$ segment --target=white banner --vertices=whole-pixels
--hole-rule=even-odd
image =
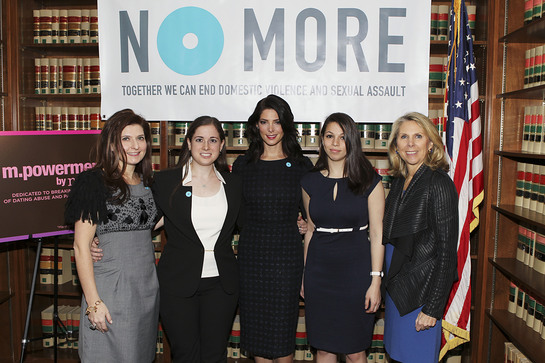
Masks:
[[[102,107],[103,117],[108,117],[119,109],[131,108],[149,120],[191,120],[206,113],[223,121],[245,121],[252,112],[258,100],[272,93],[281,96],[291,105],[296,121],[321,121],[332,112],[346,112],[359,122],[391,122],[407,111],[418,111],[427,114],[428,103],[430,0],[377,0],[373,1],[349,0],[278,0],[271,2],[244,0],[209,0],[191,1],[169,0],[98,0]]]

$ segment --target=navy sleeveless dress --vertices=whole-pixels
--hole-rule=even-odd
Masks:
[[[368,228],[359,229],[368,225],[368,196],[381,179],[377,173],[368,189],[363,195],[356,195],[350,191],[346,178],[337,179],[324,177],[320,172],[312,172],[303,177],[301,184],[310,197],[309,212],[312,220],[317,228],[354,228],[353,232],[340,232],[334,233],[314,231],[308,248],[304,276],[305,309],[307,333],[309,342],[314,348],[330,352],[350,354],[366,350],[371,344],[375,314],[365,313],[365,294],[371,283],[371,264],[370,243],[368,237]],[[337,185],[337,197],[333,199],[334,186]]]

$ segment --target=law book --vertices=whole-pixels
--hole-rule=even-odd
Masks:
[[[535,311],[536,301],[532,296],[528,296],[528,304],[527,309],[526,324],[527,326],[533,329],[534,322],[535,318]]]
[[[83,61],[83,94],[87,94],[91,93],[91,59],[89,58],[84,58]]]
[[[64,349],[68,348],[66,331],[65,330],[67,329],[68,321],[67,312],[72,310],[73,308],[72,306],[62,305],[58,307],[58,317],[61,322],[62,322],[62,326],[58,326],[57,331],[59,333],[58,342],[58,347],[62,349]],[[62,328],[63,325],[65,329]]]
[[[77,115],[79,111],[79,108],[77,107],[68,107],[68,130],[77,130]]]
[[[533,18],[533,0],[525,0],[524,7],[524,24],[527,24],[531,22]]]
[[[384,150],[387,149],[388,145],[388,140],[390,136],[392,124],[376,124],[375,127],[375,149],[380,149]]]
[[[438,10],[438,35],[437,40],[445,41],[448,40],[449,15],[449,6],[447,5],[439,5]]]
[[[98,43],[98,33],[99,35],[98,28],[98,10],[96,9],[91,9],[90,14],[90,42],[93,43]]]
[[[516,206],[522,207],[523,205],[524,193],[524,176],[526,164],[521,162],[517,162],[516,184],[515,205]]]
[[[534,109],[536,121],[535,122],[536,125],[534,143],[533,148],[533,152],[539,154],[541,154],[544,150],[542,150],[543,140],[543,121],[542,106],[535,106],[535,109]]]
[[[540,187],[540,166],[536,164],[533,164],[532,173],[532,183],[531,188],[530,205],[529,209],[537,212],[538,199]]]
[[[49,62],[49,58],[41,58],[40,61],[40,94],[50,94],[49,77],[49,73],[50,69]]]
[[[40,257],[39,268],[39,273],[40,283],[45,284],[53,284],[53,248],[42,248]]]
[[[59,9],[52,9],[51,12],[52,13],[51,18],[51,30],[52,42],[53,44],[57,44],[61,41],[59,41],[60,11]]]
[[[388,159],[377,159],[376,161],[375,168],[378,174],[381,176],[382,180],[382,184],[385,192],[385,196],[387,196],[389,192],[391,187],[392,177],[389,173],[390,165]]]
[[[61,107],[61,129],[64,130],[69,130],[68,125],[68,107]]]
[[[533,252],[533,247],[536,236],[536,232],[532,230],[527,228],[526,231],[526,244],[524,254],[524,258],[523,262],[525,265],[529,265],[531,256]]]
[[[505,363],[513,363],[512,356],[512,351],[514,348],[514,347],[513,343],[509,342],[505,342],[504,344],[505,352]]]
[[[81,12],[81,23],[80,27],[81,31],[81,43],[90,43],[90,9],[82,9]]]
[[[525,106],[524,108],[523,129],[521,151],[526,152],[530,151],[530,140],[531,120],[531,116],[532,110],[531,106]]]
[[[61,107],[55,106],[51,108],[52,129],[55,130],[62,130],[61,127]]]
[[[533,70],[534,78],[534,86],[537,86],[541,84],[542,69],[543,61],[543,46],[539,46],[535,48],[534,67],[534,72]]]
[[[35,58],[34,61],[34,74],[35,78],[34,87],[34,93],[36,94],[40,94],[41,90],[41,58]]]
[[[524,300],[525,292],[521,289],[519,287],[517,294],[517,303],[515,315],[519,318],[523,318],[524,316]]]
[[[535,146],[536,142],[536,137],[537,115],[537,107],[533,106],[529,106],[530,120],[530,124],[529,137],[528,150],[526,151],[533,152],[534,152],[534,149],[539,148]]]
[[[64,43],[68,43],[68,10],[66,9],[60,9],[59,12],[59,43],[64,44]]]
[[[476,26],[475,28],[476,22],[476,16],[477,6],[468,4],[466,7],[467,11],[468,21],[469,28],[470,28],[473,40],[475,40],[475,32]]]
[[[536,20],[541,18],[542,14],[542,0],[533,0],[533,9],[532,20]]]
[[[41,320],[42,332],[44,336],[52,335],[53,331],[53,314],[54,306],[50,304],[50,306],[41,311]],[[54,345],[53,337],[43,338],[42,343],[43,347],[50,347]]]
[[[62,76],[63,94],[76,94],[77,92],[76,82],[77,82],[77,58],[62,58]]]
[[[70,249],[58,248],[58,257],[57,261],[58,265],[58,284],[63,284],[72,281],[72,271],[70,253]]]
[[[90,124],[91,130],[98,130],[102,129],[102,124],[100,112],[100,107],[91,107],[90,112]]]
[[[529,49],[525,51],[525,57],[524,76],[524,84],[523,88],[528,88],[530,84],[530,53],[531,55],[530,49]]]
[[[76,44],[81,43],[81,19],[82,13],[81,9],[68,9],[68,43]]]
[[[86,119],[86,108],[84,107],[78,107],[77,120],[77,130],[87,130],[86,126],[87,127],[85,119]],[[87,118],[87,124],[88,122],[88,116]]]
[[[545,330],[543,327],[543,320],[545,316],[544,313],[544,307],[542,303],[538,300],[536,300],[536,307],[534,321],[533,330],[538,333],[539,333],[543,330]]]
[[[374,147],[375,135],[375,126],[374,124],[366,123],[359,123],[358,126],[360,133],[360,139],[362,147],[362,148],[367,149],[373,149]]]
[[[48,83],[49,90],[48,94],[57,94],[58,90],[58,69],[59,59],[57,58],[50,58],[49,61],[49,85]]]
[[[51,112],[51,108],[52,107],[49,106],[45,107],[45,130],[47,131],[51,131],[52,129],[52,121],[51,116],[52,118]]]
[[[37,9],[33,11],[33,43],[38,44],[41,42],[40,37],[40,11],[41,10]]]
[[[433,95],[438,95],[442,94],[443,82],[443,57],[432,56],[429,60],[429,83],[428,94]]]
[[[160,153],[158,152],[152,152],[151,160],[152,162],[152,169],[156,171],[158,171],[161,169],[160,164]]]
[[[41,9],[40,12],[40,42],[43,44],[52,44],[52,37],[51,33],[52,29],[51,19],[52,13],[50,9]]]
[[[517,313],[516,312],[516,297],[518,293],[518,287],[512,282],[510,282],[509,295],[508,311],[513,314]]]
[[[438,14],[439,8],[438,10],[438,5],[433,5],[432,3],[431,7],[431,11],[430,32],[430,40],[437,40],[438,36]]]
[[[100,64],[99,59],[98,57],[95,57],[91,58],[91,80],[90,84],[91,86],[91,92],[89,93],[96,94],[100,94],[101,92],[100,77]]]
[[[527,162],[525,165],[524,178],[524,192],[523,207],[525,208],[529,208],[530,204],[530,200],[531,194],[533,164],[528,164]]]
[[[45,107],[37,106],[39,107],[35,107],[35,130],[40,131],[44,131],[45,129]]]
[[[536,237],[534,256],[534,260],[533,269],[542,274],[545,274],[545,235],[538,233]]]
[[[76,69],[76,93],[78,94],[82,94],[83,92],[83,82],[84,78],[83,69],[83,58],[77,58]]]
[[[311,345],[307,345],[305,352],[305,361],[314,361],[314,354],[310,346]]]
[[[319,140],[320,124],[318,123],[305,123],[305,144],[308,148],[308,146],[315,147],[319,146]],[[244,135],[244,139],[246,139],[246,135]],[[246,146],[248,145],[244,145],[242,146]],[[245,127],[244,130],[245,132]]]
[[[152,146],[160,146],[160,122],[150,122],[151,143]]]
[[[529,77],[528,86],[530,87],[534,87],[535,85],[534,70],[536,49],[531,47],[530,52],[529,59],[529,63],[528,67],[529,67],[528,73]]]

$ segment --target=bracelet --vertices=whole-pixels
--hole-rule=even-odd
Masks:
[[[371,271],[370,274],[372,276],[378,276],[383,277],[384,275],[385,274],[381,271]]]
[[[99,305],[104,302],[100,299],[99,298],[92,306],[88,306],[85,312],[85,315],[89,315],[90,313],[91,312],[96,313],[97,311],[98,305]]]

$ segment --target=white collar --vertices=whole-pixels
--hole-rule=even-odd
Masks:
[[[182,175],[184,175],[187,168],[187,175],[183,181],[182,185],[186,185],[192,181],[192,172],[190,167],[189,167],[192,161],[191,159],[183,168],[182,173]],[[226,183],[223,177],[220,172],[216,169],[215,165],[213,165],[214,171],[218,179],[224,184],[226,184]]]

